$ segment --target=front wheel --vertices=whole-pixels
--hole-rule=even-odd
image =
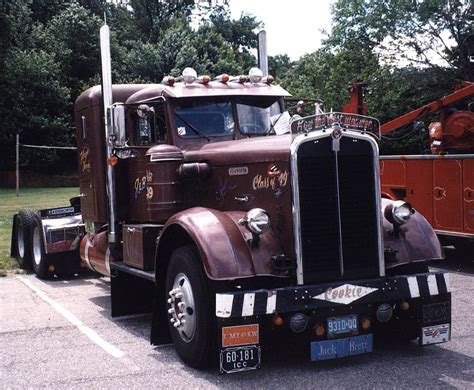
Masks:
[[[166,283],[166,291],[168,295],[168,318],[170,331],[173,343],[180,358],[189,365],[196,368],[205,368],[209,366],[213,347],[212,330],[212,315],[210,299],[206,280],[199,257],[194,247],[186,246],[177,249],[172,253],[167,272]]]
[[[47,256],[44,247],[44,243],[41,223],[36,217],[32,225],[31,240],[32,266],[38,278],[42,279],[46,279],[49,275],[49,266]]]

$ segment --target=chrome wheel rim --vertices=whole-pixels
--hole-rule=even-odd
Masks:
[[[184,273],[180,273],[175,276],[172,290],[169,291],[169,296],[168,303],[169,307],[168,312],[170,315],[170,321],[183,341],[190,342],[194,336],[196,328],[196,322],[195,305],[192,287],[188,278]]]
[[[39,266],[41,262],[42,258],[41,247],[41,241],[40,230],[38,226],[34,226],[33,237],[33,258],[36,265]]]
[[[20,258],[23,258],[25,254],[24,234],[23,228],[23,224],[20,219],[18,219],[17,238],[17,242],[18,254]]]

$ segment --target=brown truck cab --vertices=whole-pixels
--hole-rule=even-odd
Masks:
[[[381,199],[377,137],[379,121],[359,115],[320,112],[308,117],[290,116],[284,101],[290,94],[254,67],[248,76],[199,77],[188,67],[178,80],[167,76],[160,85],[114,85],[104,111],[101,87],[94,87],[79,95],[75,107],[80,173],[80,208],[64,212],[60,218],[77,218],[74,253],[79,253],[82,264],[99,273],[111,277],[112,316],[153,311],[151,342],[156,345],[172,340],[181,359],[191,366],[203,368],[215,363],[226,373],[259,368],[265,351],[278,344],[297,345],[315,361],[372,352],[374,336],[418,340],[421,346],[450,340],[451,302],[448,273],[429,273],[425,262],[444,257],[433,228],[406,202]],[[11,253],[30,245],[33,261],[38,248],[25,239],[30,233],[26,219],[17,214]],[[42,251],[46,270],[60,260]],[[48,237],[36,237],[40,249],[49,248]]]

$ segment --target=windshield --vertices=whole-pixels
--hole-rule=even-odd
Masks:
[[[271,97],[273,98],[247,99],[237,99],[237,112],[240,130],[241,133],[246,134],[280,134],[287,131],[280,131],[282,128],[287,127],[289,128],[288,119],[284,112],[282,112],[279,102],[277,98]]]
[[[212,101],[186,100],[182,101],[175,109],[175,117],[178,135],[187,138],[194,137],[225,136],[232,135],[234,131],[234,121],[232,109],[232,101],[228,98],[219,98]]]

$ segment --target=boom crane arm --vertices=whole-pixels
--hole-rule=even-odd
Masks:
[[[450,94],[428,104],[422,107],[412,111],[382,125],[381,128],[381,134],[386,134],[414,121],[423,118],[428,115],[452,104],[469,97],[474,96],[474,83],[470,82],[464,81],[456,91]]]

